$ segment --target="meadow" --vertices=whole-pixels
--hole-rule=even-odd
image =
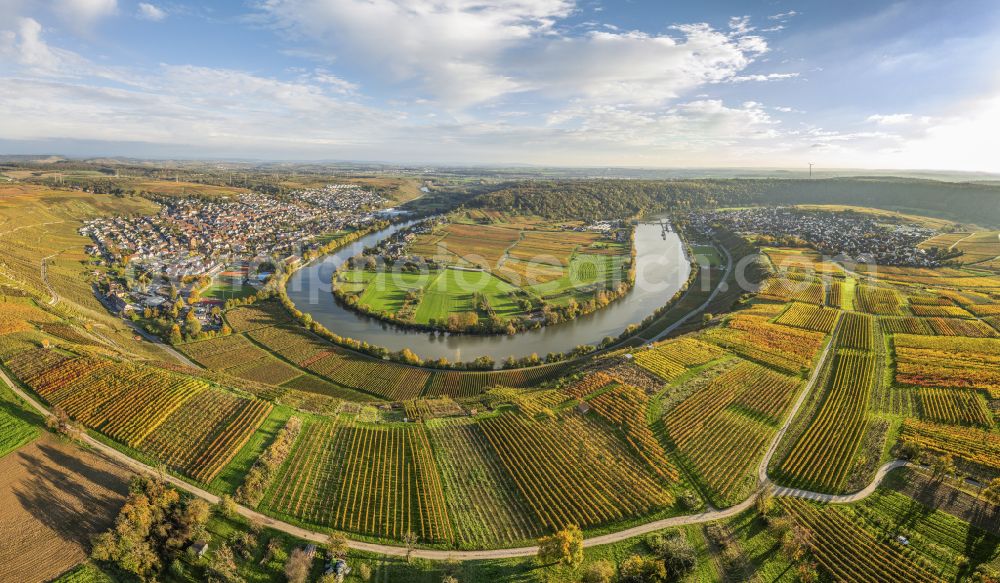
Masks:
[[[399,323],[471,331],[483,328],[483,322],[490,322],[490,331],[505,331],[500,327],[538,317],[542,309],[572,309],[562,314],[561,319],[573,318],[581,305],[588,311],[600,308],[618,294],[622,283],[629,284],[627,273],[630,245],[596,232],[574,230],[529,218],[472,213],[453,216],[451,221],[415,237],[402,253],[403,257],[433,260],[432,266],[417,273],[394,269],[363,270],[342,268],[334,277],[334,287],[339,297],[360,311]]]

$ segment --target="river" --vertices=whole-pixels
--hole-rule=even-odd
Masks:
[[[603,309],[567,322],[509,336],[485,336],[462,334],[435,334],[407,329],[357,313],[338,304],[331,292],[331,277],[336,268],[347,259],[383,238],[405,227],[401,224],[367,236],[298,270],[287,282],[287,293],[298,309],[309,314],[333,333],[397,351],[407,347],[425,359],[446,358],[450,361],[470,361],[481,356],[488,356],[499,362],[510,356],[520,358],[535,353],[543,357],[550,352],[566,352],[581,344],[598,344],[605,337],[619,335],[629,324],[638,323],[672,298],[688,278],[689,268],[680,238],[673,232],[663,233],[659,223],[640,223],[636,229],[636,284],[628,294]]]

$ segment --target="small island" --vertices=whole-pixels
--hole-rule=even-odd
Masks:
[[[509,334],[566,321],[597,310],[626,295],[634,283],[634,226],[624,221],[554,221],[487,210],[472,210],[424,219],[388,237],[345,262],[332,276],[333,294],[347,306],[362,313],[400,325],[429,330],[482,334]]]

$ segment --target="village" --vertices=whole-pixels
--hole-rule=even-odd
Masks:
[[[97,295],[109,310],[124,317],[169,320],[186,330],[213,331],[221,328],[218,308],[228,300],[255,294],[277,270],[294,267],[302,262],[304,255],[328,242],[335,235],[366,226],[383,216],[386,198],[356,185],[332,184],[316,189],[300,190],[278,197],[256,193],[242,194],[238,200],[162,197],[153,199],[163,207],[158,214],[149,216],[101,218],[85,222],[79,232],[94,242],[85,249],[100,269],[93,270]]]
[[[777,244],[787,244],[792,239],[804,241],[826,256],[843,258],[858,263],[875,263],[883,265],[933,267],[940,263],[937,257],[927,250],[917,248],[918,244],[937,233],[933,229],[910,223],[888,224],[874,215],[845,212],[808,211],[787,207],[761,207],[744,209],[711,211],[692,215],[691,224],[703,232],[711,229],[713,225],[720,225],[741,235],[759,235]]]

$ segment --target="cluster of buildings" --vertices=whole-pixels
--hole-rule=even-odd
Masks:
[[[232,284],[258,286],[261,271],[247,266],[294,265],[302,261],[303,254],[324,244],[331,234],[350,228],[359,228],[379,219],[378,211],[387,201],[381,196],[353,185],[329,185],[319,189],[298,191],[279,197],[256,193],[241,195],[238,199],[160,198],[161,212],[151,216],[101,218],[86,222],[79,232],[93,241],[86,251],[106,265],[123,265],[131,275],[127,281],[100,282],[106,291],[105,303],[114,311],[123,315],[174,304],[169,295],[179,292],[182,298],[189,299],[209,282],[222,278]],[[140,274],[148,274],[149,281],[138,281]],[[199,310],[198,317],[207,316],[208,310]]]
[[[691,216],[691,225],[704,231],[716,224],[743,235],[754,234],[773,238],[777,243],[792,236],[805,241],[827,256],[845,256],[856,262],[908,266],[933,267],[938,265],[937,257],[925,250],[916,248],[919,243],[936,234],[934,230],[912,223],[887,223],[875,215],[851,212],[810,211],[786,207],[758,207],[745,209],[712,211]]]

